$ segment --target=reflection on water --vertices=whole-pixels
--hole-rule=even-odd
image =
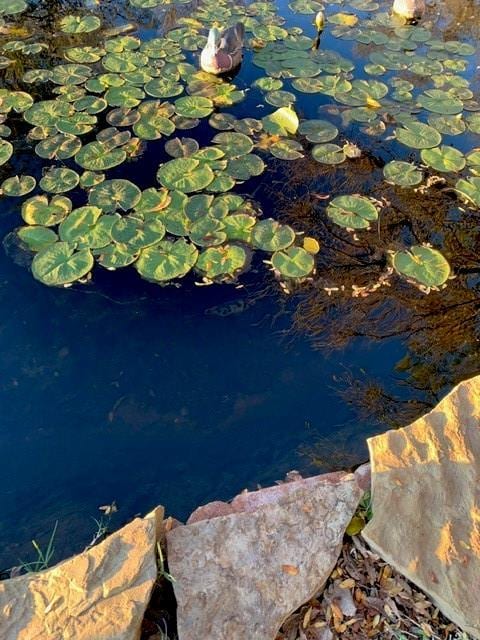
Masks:
[[[258,255],[241,288],[217,286],[198,288],[188,281],[180,288],[160,288],[140,280],[132,270],[110,273],[99,269],[90,285],[69,290],[48,289],[33,281],[22,256],[10,246],[0,257],[0,298],[4,311],[0,324],[0,348],[2,352],[0,450],[0,568],[28,556],[28,540],[47,538],[55,520],[59,520],[57,558],[79,549],[91,539],[97,507],[117,500],[114,526],[160,502],[181,519],[200,502],[227,497],[244,488],[273,482],[293,467],[305,472],[353,465],[365,458],[364,436],[407,422],[426,410],[454,383],[478,372],[479,248],[478,215],[463,208],[445,182],[417,192],[394,188],[381,180],[382,166],[402,151],[396,142],[377,144],[375,138],[346,120],[343,107],[299,94],[297,109],[308,117],[332,117],[346,139],[359,144],[363,157],[326,168],[307,157],[291,163],[274,162],[264,176],[248,183],[248,188],[264,209],[318,238],[322,246],[315,281],[286,297],[272,281]],[[388,273],[388,250],[425,242],[440,246],[457,274],[444,290],[427,295]],[[379,224],[355,237],[331,226],[323,214],[330,193],[368,193],[384,205]],[[479,2],[446,2],[429,7],[427,18],[450,39],[478,39],[480,26]],[[151,36],[189,10],[183,7],[139,14],[126,4],[101,3],[108,24],[141,22],[142,33]],[[141,158],[115,173],[115,178],[127,175],[146,188],[159,163],[159,147],[151,143]],[[45,26],[44,39],[54,51],[59,42],[53,25],[66,2],[41,2],[38,23]],[[339,51],[364,65],[370,47],[336,39],[324,32],[321,46]],[[27,145],[15,160],[17,172],[41,176],[42,165]],[[18,203],[4,199],[0,223],[2,238],[18,225]],[[247,88],[263,71],[252,66],[249,53],[235,83]],[[253,90],[231,112],[242,118],[257,112],[258,97]],[[3,72],[6,85],[17,88],[23,65],[21,59]],[[291,24],[311,29],[309,16],[292,15],[281,5]],[[478,83],[477,59],[471,62],[471,77]],[[14,135],[21,136],[22,124],[14,120]],[[95,45],[95,34],[88,35],[84,43]],[[445,143],[463,144],[447,137]],[[200,136],[211,135],[200,127]]]

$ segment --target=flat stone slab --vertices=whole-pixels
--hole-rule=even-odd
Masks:
[[[255,492],[239,494],[230,504],[216,502],[196,510],[189,520],[189,524],[175,528],[167,534],[169,571],[175,579],[174,588],[178,606],[177,613],[179,640],[267,640],[274,638],[282,623],[289,615],[321,589],[337,561],[345,530],[354,513],[363,492],[355,475],[340,472],[289,482]]]
[[[472,636],[480,639],[480,375],[458,385],[429,413],[405,428],[383,434],[369,440],[372,474],[373,518],[363,532],[363,537],[378,554],[428,594],[445,615]]]
[[[0,639],[7,640],[138,640],[143,616],[157,575],[155,550],[158,528],[164,509],[158,509],[144,519],[136,519],[98,545],[45,571],[26,575],[0,582]]]

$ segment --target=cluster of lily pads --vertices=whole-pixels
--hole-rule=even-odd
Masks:
[[[233,279],[248,266],[252,248],[269,252],[273,269],[283,278],[302,279],[313,273],[318,243],[269,218],[263,220],[250,201],[229,191],[265,171],[268,154],[283,161],[296,161],[308,153],[320,164],[337,165],[361,155],[361,149],[342,138],[342,129],[326,118],[300,119],[295,105],[299,94],[319,95],[337,107],[343,125],[357,125],[362,133],[379,140],[392,137],[402,147],[418,153],[418,161],[390,160],[383,169],[384,179],[400,188],[418,188],[427,172],[451,176],[463,173],[453,186],[468,206],[480,207],[480,151],[474,148],[465,153],[443,142],[443,137],[480,133],[480,109],[464,73],[475,50],[470,44],[436,39],[426,26],[398,25],[371,0],[350,0],[351,12],[338,12],[331,1],[327,7],[327,30],[337,38],[370,45],[369,62],[359,71],[354,62],[335,52],[312,46],[312,37],[297,27],[288,27],[272,1],[255,1],[247,5],[233,5],[226,0],[205,0],[185,17],[176,17],[174,27],[147,40],[131,33],[132,25],[105,29],[101,15],[84,9],[58,18],[57,35],[63,62],[43,64],[48,45],[5,19],[28,9],[24,0],[0,0],[4,33],[17,33],[17,39],[0,44],[0,67],[6,69],[22,60],[22,90],[0,89],[0,166],[8,163],[14,153],[7,118],[19,114],[30,127],[27,140],[41,159],[51,162],[38,182],[32,175],[11,175],[0,184],[3,195],[26,198],[20,208],[26,225],[17,231],[23,246],[36,253],[32,265],[33,275],[47,285],[60,285],[87,278],[95,261],[110,270],[132,264],[144,278],[164,283],[194,270],[207,281]],[[199,71],[194,56],[206,43],[206,30],[215,23],[227,26],[241,20],[245,25],[252,63],[263,72],[250,89],[259,93],[269,111],[263,118],[239,117],[223,110],[245,99],[246,91],[231,82]],[[426,287],[442,286],[451,274],[449,264],[439,251],[427,246],[392,252],[391,263],[398,273]],[[324,210],[330,221],[348,230],[368,229],[380,214],[379,202],[358,194],[338,194]],[[109,178],[105,173],[139,156],[149,142],[164,139],[163,150],[172,158],[159,164],[155,185],[142,191],[129,180]],[[132,10],[165,12],[179,0],[129,0]],[[182,133],[198,126],[203,119],[215,132],[209,145],[200,148],[197,140]],[[324,6],[316,0],[291,0],[290,11],[311,16]],[[422,79],[422,92],[415,88],[414,77]],[[366,12],[371,19],[359,21],[358,12]]]

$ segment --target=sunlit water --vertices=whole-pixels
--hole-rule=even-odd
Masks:
[[[242,489],[273,483],[293,468],[313,473],[312,450],[322,469],[358,463],[367,457],[364,439],[382,428],[377,416],[345,401],[345,380],[380,380],[388,393],[401,400],[423,399],[428,407],[440,393],[462,377],[475,371],[475,363],[464,369],[458,366],[468,334],[435,372],[436,359],[428,360],[431,371],[416,385],[401,385],[406,375],[394,368],[409,348],[408,329],[375,341],[354,333],[340,346],[318,341],[309,319],[302,325],[302,313],[309,300],[308,290],[286,297],[256,255],[251,272],[242,277],[243,289],[228,285],[198,287],[189,279],[179,288],[164,288],[142,281],[132,268],[111,273],[97,268],[92,283],[70,289],[50,289],[36,282],[13,250],[0,254],[2,317],[0,324],[1,381],[0,386],[0,568],[30,557],[29,539],[45,540],[58,519],[57,559],[82,548],[92,537],[99,506],[116,500],[119,508],[113,527],[161,502],[169,512],[182,520],[197,505],[212,499],[227,499]],[[289,218],[289,205],[297,200],[289,193],[285,203],[280,196],[292,165],[276,161],[264,175],[236,188],[237,192],[251,194],[269,215],[280,215],[298,227],[301,220]],[[111,171],[109,177],[127,177],[143,188],[153,185],[158,164],[165,159],[162,142],[150,143],[139,162]],[[325,31],[321,47],[339,51],[362,69],[370,49],[335,38]],[[341,135],[360,144],[382,162],[407,153],[396,143],[369,150],[372,141],[348,126]],[[252,89],[244,102],[224,110],[242,117],[262,117],[261,92]],[[303,117],[316,117],[323,104],[331,103],[327,96],[298,94],[296,108]],[[3,199],[0,219],[2,238],[19,224],[18,201]],[[356,169],[336,169],[315,179],[315,192],[328,193],[345,170],[345,181]],[[234,83],[245,89],[264,71],[252,65],[249,52]],[[427,360],[436,347],[435,315],[422,333],[422,352]],[[41,161],[27,148],[16,161],[35,177],[41,175]],[[283,2],[280,13],[292,24],[311,32],[311,17],[292,14]],[[197,129],[184,133],[208,143],[214,133],[204,121]],[[467,134],[454,140],[447,137],[443,141],[468,150],[480,140]],[[372,170],[363,173],[355,189],[369,193]],[[470,40],[469,24],[448,37]],[[331,323],[337,322],[343,312],[332,300]],[[439,25],[451,23],[454,7],[447,8]],[[467,281],[462,288],[475,298],[476,281]],[[310,214],[304,221],[308,234],[318,226]],[[478,60],[472,57],[468,73],[474,79]],[[298,185],[299,199],[314,188]],[[477,305],[474,299],[471,315],[472,335]],[[156,32],[151,24],[141,32],[146,37]]]

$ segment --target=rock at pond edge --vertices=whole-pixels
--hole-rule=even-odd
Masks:
[[[156,554],[156,542],[163,516],[163,508],[159,507],[143,519],[137,518],[96,546],[49,569],[0,582],[0,639],[5,640],[82,640],[136,640],[140,638],[141,623],[157,575]]]
[[[362,533],[366,541],[380,556],[424,591],[447,617],[476,639],[480,638],[480,375],[458,385],[429,413],[404,428],[372,438],[368,440],[372,469],[373,518]]]
[[[167,534],[169,570],[175,579],[174,588],[178,606],[177,615],[179,640],[267,640],[274,637],[285,619],[323,587],[338,558],[345,530],[363,494],[354,474],[340,472],[289,482],[254,492],[239,494],[228,506],[229,514],[215,502],[213,509],[204,508],[210,517],[174,529]]]

